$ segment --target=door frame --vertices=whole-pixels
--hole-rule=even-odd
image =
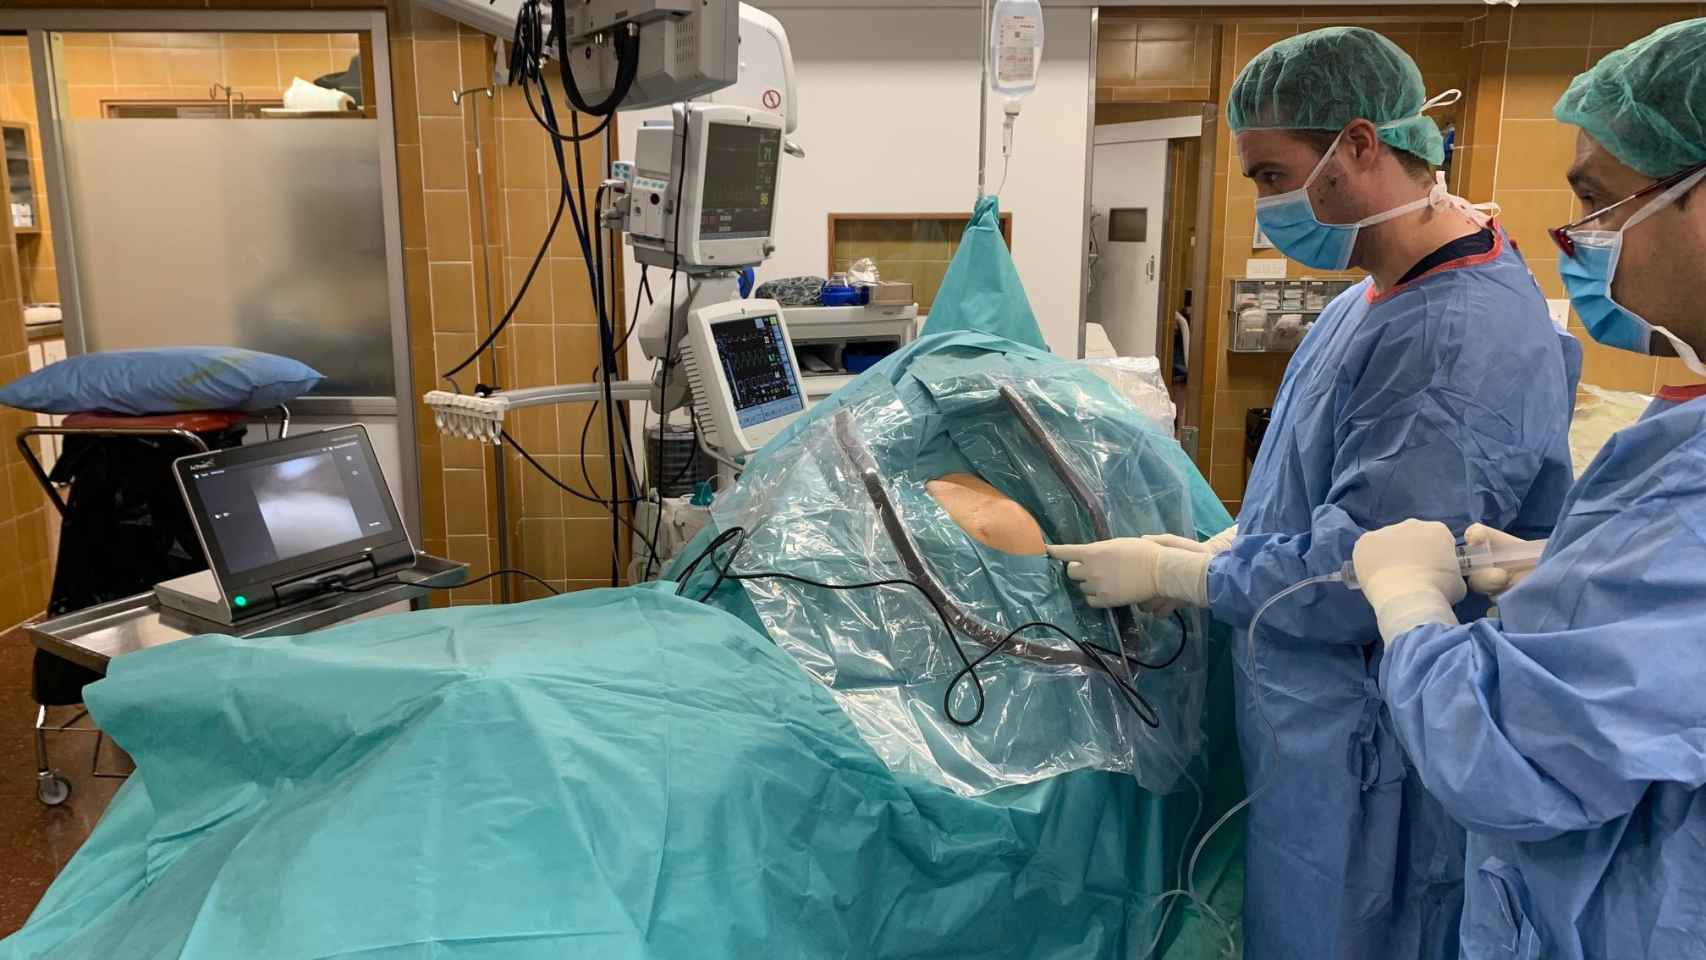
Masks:
[[[1196,426],[1201,422],[1203,365],[1210,361],[1205,352],[1206,318],[1201,316],[1201,304],[1207,303],[1210,249],[1212,245],[1214,165],[1217,147],[1219,110],[1215,103],[1203,102],[1198,115],[1116,124],[1094,125],[1094,103],[1092,103],[1092,131],[1086,154],[1085,254],[1088,258],[1088,239],[1094,181],[1094,152],[1097,145],[1145,139],[1198,137],[1198,192],[1195,216],[1195,245],[1192,253],[1191,289],[1197,292],[1195,313],[1192,317],[1188,354],[1192,359],[1185,394],[1185,408],[1179,413],[1180,441],[1193,460],[1198,460],[1202,452]],[[1080,312],[1079,357],[1084,357],[1086,332],[1089,321],[1087,284],[1081,296],[1084,305]],[[1158,314],[1158,334],[1168,328],[1170,318]],[[1168,186],[1173,183],[1173,170],[1168,170]],[[1165,297],[1164,288],[1157,293]]]

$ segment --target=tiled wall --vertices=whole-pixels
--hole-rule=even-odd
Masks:
[[[588,274],[579,245],[566,215],[511,325],[506,382],[517,385],[591,382],[599,361],[599,337]],[[607,585],[610,562],[610,520],[604,507],[563,491],[513,454],[508,464],[512,542],[521,545],[513,560],[561,589]],[[513,298],[546,234],[556,202],[559,178],[548,135],[533,119],[519,90],[511,88],[500,93],[498,128],[503,176],[503,217],[508,256],[501,262],[508,293]],[[516,440],[560,478],[582,493],[608,498],[610,490],[604,411],[588,403],[524,410],[511,428]],[[607,167],[603,138],[583,143],[580,157],[590,201]],[[572,183],[575,176],[573,145],[565,145],[565,165]],[[666,290],[667,271],[652,271],[653,290]],[[527,582],[516,584],[519,596],[538,596],[539,587]],[[558,81],[551,80],[554,103],[568,103]],[[629,534],[623,530],[619,560],[626,561]],[[625,468],[619,446],[616,464],[619,478]],[[624,327],[627,317],[612,317]]]
[[[831,245],[835,272],[846,272],[857,259],[868,257],[874,259],[884,280],[912,282],[920,314],[928,313],[968,222],[965,217],[949,219],[907,220],[837,219]]]
[[[228,86],[251,100],[279,100],[296,76],[308,81],[346,69],[360,48],[356,34],[264,33],[64,33],[65,73],[72,117],[80,119],[100,118],[102,100],[208,100],[213,83]]]
[[[491,40],[419,7],[410,10],[409,59],[398,58],[398,85],[412,90],[411,102],[397,113],[416,393],[444,386],[437,376],[465,358],[486,333],[485,295],[488,269],[495,280],[491,305],[497,318],[508,308],[545,236],[557,199],[559,182],[547,135],[533,120],[518,90],[506,89],[494,100],[474,96],[452,105],[450,91],[490,84],[492,69]],[[498,380],[505,387],[588,381],[598,362],[598,338],[587,273],[566,214],[547,255],[498,345]],[[610,555],[608,516],[600,506],[564,493],[505,446],[510,566],[523,568],[562,590],[607,584]],[[425,416],[418,421],[426,549],[471,563],[475,577],[493,568],[497,558],[494,452],[471,441],[440,437]],[[508,426],[513,435],[540,463],[577,490],[607,498],[609,485],[600,414],[588,434],[586,468],[592,487],[582,478],[581,433],[588,404],[522,410]],[[599,142],[582,146],[589,199],[606,170]],[[473,146],[477,111],[486,185],[484,250]],[[455,602],[481,602],[498,597],[495,581],[454,593]],[[491,380],[492,369],[483,359],[478,381],[472,368],[456,377],[463,390]],[[515,596],[537,596],[541,588],[517,581]],[[568,102],[553,81],[555,103]]]
[[[9,628],[45,610],[51,579],[51,564],[48,557],[46,499],[12,441],[20,430],[34,423],[33,415],[0,407],[0,504],[0,629]],[[0,217],[0,382],[9,381],[28,372],[28,354],[24,336],[20,276],[13,248],[14,236],[9,217]]]
[[[42,229],[38,235],[21,235],[17,250],[24,303],[58,302],[59,298],[51,231],[52,218],[48,209],[39,132],[36,126],[35,97],[26,37],[5,36],[0,39],[0,120],[28,125],[29,131],[37,223]]]
[[[1209,99],[1215,59],[1215,27],[1199,19],[1124,18],[1116,7],[1102,15],[1097,40],[1097,103],[1112,102]]]

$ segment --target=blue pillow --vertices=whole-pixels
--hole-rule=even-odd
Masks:
[[[198,410],[263,410],[285,404],[314,388],[324,376],[297,360],[240,348],[202,346],[157,348],[84,354],[59,361],[0,388],[0,404],[41,413],[105,412],[130,415],[146,415]]]

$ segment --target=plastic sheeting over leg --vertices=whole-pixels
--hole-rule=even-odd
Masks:
[[[891,766],[971,795],[1087,768],[1128,772],[1156,793],[1179,789],[1187,761],[1198,750],[1205,683],[1205,624],[1197,613],[1162,619],[1127,610],[1128,637],[1107,612],[1087,608],[1058,565],[1043,557],[999,553],[970,538],[929,495],[924,485],[950,467],[977,475],[1031,512],[1054,543],[1094,539],[1103,524],[1116,537],[1165,532],[1194,536],[1192,480],[1200,481],[1173,441],[1158,431],[1104,375],[1080,363],[1022,361],[988,355],[964,359],[921,357],[901,390],[872,390],[760,458],[712,508],[716,527],[746,530],[733,570],[748,577],[771,570],[837,585],[898,578],[941,583],[956,639],[973,658],[1015,628],[1032,621],[1053,624],[1118,664],[1122,640],[1134,660],[1166,667],[1137,670],[1135,685],[1160,722],[1153,730],[1122,696],[1103,667],[1053,631],[1030,630],[978,667],[985,709],[976,724],[957,722],[977,712],[977,686],[962,675],[964,663],[925,593],[903,586],[839,591],[781,578],[744,579],[746,594],[768,633],[834,695],[869,744]],[[1043,443],[1016,418],[1010,397],[1019,397],[1051,443]],[[867,455],[878,467],[881,491],[874,495],[860,460]],[[1095,493],[1094,509],[1086,509],[1084,487]]]

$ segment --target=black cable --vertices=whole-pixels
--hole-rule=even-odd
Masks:
[[[620,239],[615,228],[605,228],[600,219],[599,230],[610,233],[604,272],[607,290],[606,295],[607,313],[614,319],[620,317],[620,313],[611,308],[621,302]],[[624,456],[622,475],[630,498],[639,497],[640,489],[636,476],[631,424],[627,403],[615,405]],[[616,340],[614,327],[611,334],[614,342],[610,350],[612,370],[621,362],[623,345],[626,341],[626,330],[622,338]],[[606,172],[612,170],[615,159],[614,141],[607,135],[604,139]],[[606,188],[601,184],[597,206],[602,211],[602,198]],[[614,456],[615,451],[607,451],[607,455]],[[636,294],[636,315],[639,300]]]
[[[617,60],[617,74],[609,95],[596,105],[590,104],[583,97],[574,78],[569,57],[568,21],[564,0],[551,0],[552,31],[555,35],[560,72],[565,92],[575,110],[593,116],[607,116],[613,114],[620,103],[628,97],[637,74],[640,49],[638,30],[627,24],[615,28],[612,43]]]
[[[613,351],[614,331],[610,323],[603,280],[605,271],[603,233],[586,202],[585,181],[581,152],[578,148],[574,151],[576,179],[582,217],[586,218],[585,227],[593,243],[592,257],[586,261],[600,344],[600,366],[604,411],[609,489],[612,498],[617,496],[615,417],[614,400],[611,381],[616,371]],[[611,509],[610,544],[610,570],[611,586],[619,586],[620,580],[621,533],[617,507]],[[606,188],[601,184],[595,195],[595,205],[601,205]],[[578,115],[571,114],[572,129],[578,134]],[[585,466],[585,444],[583,439],[581,453],[583,470]]]
[[[477,361],[478,357],[493,344],[511,321],[528,291],[543,260],[546,256],[562,218],[567,200],[567,185],[565,180],[564,187],[565,192],[561,194],[546,235],[529,268],[506,311],[500,320],[468,356],[453,368],[439,376],[451,384],[458,394],[463,392],[453,377]]]
[[[516,28],[512,38],[510,74],[517,78],[535,118],[548,132],[568,142],[574,139],[540,117],[532,102],[529,84],[538,83],[547,96],[549,91],[545,86],[541,66],[545,59],[548,43],[540,17],[538,0],[524,0],[518,12]],[[614,112],[604,116],[602,123],[595,129],[586,134],[583,139],[590,139],[603,131],[614,116]]]
[[[676,196],[673,211],[671,254],[670,295],[665,353],[660,379],[660,395],[667,404],[669,375],[675,360],[675,332],[677,280],[680,268],[679,248],[688,133],[690,126],[691,106],[689,101],[681,106],[681,132],[680,163],[674,174],[676,181]],[[660,505],[655,518],[652,538],[654,542],[660,537],[662,512],[660,486]],[[642,579],[650,579],[654,555],[648,559]],[[666,418],[660,411],[660,440]]]
[[[555,126],[553,121],[547,121],[540,113],[534,102],[531,86],[524,82],[522,86],[525,101],[538,124],[550,134],[565,143],[581,143],[592,139],[607,131],[614,114],[604,117],[599,125],[583,134],[564,133]],[[542,99],[549,96],[548,90],[541,81],[536,80],[540,85]]]
[[[833,584],[779,571],[736,573],[730,569],[747,541],[745,529],[735,526],[722,531],[697,555],[680,576],[677,591],[678,595],[699,564],[709,556],[714,567],[718,566],[714,557],[716,549],[733,539],[738,541],[727,562],[718,568],[718,577],[701,598],[701,603],[709,598],[725,579],[738,581],[778,579],[829,590],[844,591],[905,585],[918,592],[935,611],[962,665],[950,680],[944,692],[942,708],[945,717],[957,726],[972,726],[980,720],[986,709],[986,694],[976,668],[1003,649],[1022,631],[1044,628],[1055,633],[1077,647],[1114,683],[1118,692],[1145,725],[1157,729],[1160,724],[1159,714],[1143,695],[1119,675],[1097,651],[1104,648],[1080,640],[1055,624],[1042,621],[1028,622],[1012,629],[997,643],[973,659],[968,656],[946,613],[924,586],[908,578],[892,578],[847,584]],[[954,692],[967,677],[971,680],[977,699],[977,709],[968,720],[954,715],[952,704]]]
[[[499,430],[501,439],[515,449],[518,455],[549,481],[560,489],[581,500],[594,503],[614,511],[616,507],[631,501],[607,501],[584,493],[570,486],[548,470],[504,431]],[[630,522],[616,513],[623,525],[641,541],[655,555],[655,541],[649,539]]]
[[[616,369],[611,366],[613,334],[603,290],[602,234],[591,219],[592,211],[586,203],[584,170],[578,147],[575,154],[575,167],[578,184],[570,184],[561,138],[553,137],[551,144],[560,186],[586,267],[600,338],[603,393],[606,405],[606,428],[607,450],[610,456],[610,501],[593,498],[606,506],[611,515],[610,576],[612,587],[620,583],[621,527],[628,522],[620,514],[615,459],[616,450],[611,381]],[[549,130],[556,130],[556,113],[548,90],[542,83],[540,100],[545,115],[540,123]],[[576,137],[580,138],[577,115],[570,113]],[[660,531],[655,529],[651,539],[640,538],[649,544],[655,543]],[[585,469],[584,435],[580,454],[584,475]],[[586,476],[588,487],[592,487],[590,477]]]
[[[518,576],[536,583],[553,595],[562,593],[546,581],[524,570],[510,568],[494,571],[474,579],[451,585],[435,585],[417,582],[405,585],[432,590],[451,591],[473,586],[500,576]],[[398,577],[392,576],[356,586],[350,586],[338,581],[325,581],[325,587],[332,592],[355,594],[369,592],[385,587],[404,584]]]
[[[745,530],[738,526],[733,526],[720,532],[689,564],[680,575],[677,583],[676,596],[683,596],[687,585],[699,564],[709,557],[714,557],[715,550],[729,541],[740,538],[744,544]],[[725,564],[720,571],[719,579],[699,598],[699,602],[705,602],[715,591],[720,584],[729,564]],[[711,563],[715,566],[714,558]]]

